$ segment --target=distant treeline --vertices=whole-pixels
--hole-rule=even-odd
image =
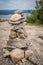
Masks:
[[[0,10],[0,15],[3,15],[14,14],[16,10]],[[23,10],[23,13],[27,13],[32,11],[34,10]]]

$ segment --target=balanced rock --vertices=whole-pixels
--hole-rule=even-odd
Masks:
[[[22,10],[19,10],[15,11],[15,13],[20,14],[22,14]]]
[[[9,37],[12,39],[18,38],[17,37],[17,33],[16,32],[11,30],[10,33]]]
[[[10,20],[16,21],[20,19],[21,19],[21,15],[17,14],[15,14],[11,16]]]
[[[17,12],[13,15],[11,17],[9,21],[9,23],[14,25],[17,24],[18,24],[24,21],[24,16],[21,11],[15,11]]]
[[[24,24],[25,26],[24,21],[25,23],[24,17],[22,13],[23,12],[18,11],[13,15],[11,16],[9,24],[10,22],[11,26],[11,29],[9,37],[9,40],[7,42],[7,46],[4,46],[4,48],[6,47],[5,51],[4,49],[4,53],[3,55],[4,57],[9,56],[10,56],[13,62],[13,63],[17,63],[17,62],[22,60],[22,58],[25,62],[24,57],[26,59],[31,56],[33,52],[30,50],[28,50],[28,47],[30,43],[29,41],[28,43],[27,34],[25,31]],[[11,50],[9,50],[10,47]],[[13,24],[13,25],[12,26],[12,24]]]
[[[14,64],[15,61],[15,63],[18,62],[18,61],[23,59],[24,57],[24,51],[20,49],[17,48],[15,49],[10,52],[8,50],[4,50],[4,53],[6,53],[2,55],[5,57],[10,55],[11,58]]]

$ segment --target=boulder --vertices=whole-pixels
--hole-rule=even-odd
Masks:
[[[14,62],[15,61],[16,62],[24,58],[24,51],[20,49],[17,48],[13,50],[12,51],[10,54],[13,61]]]
[[[17,49],[13,49],[10,53],[8,50],[4,49],[4,51],[2,52],[4,52],[3,56],[6,57],[10,55],[11,59],[12,59],[13,63],[15,63],[23,59],[24,57],[24,51],[20,49],[16,48]]]

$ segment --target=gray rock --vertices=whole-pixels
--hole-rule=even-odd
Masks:
[[[14,25],[11,26],[11,29],[16,30],[17,29],[24,28],[25,24],[25,22],[22,23]]]
[[[26,40],[20,39],[18,39],[18,38],[13,40],[11,39],[7,42],[8,46],[11,45],[9,46],[13,46],[17,48],[27,48],[27,43],[26,45],[27,41]]]

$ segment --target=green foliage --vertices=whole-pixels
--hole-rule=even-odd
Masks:
[[[38,0],[40,1],[36,1],[36,8],[37,12],[35,13],[37,13],[37,17],[41,22],[42,25],[43,23],[43,0]]]
[[[36,8],[35,6],[36,10],[36,11],[31,12],[30,14],[31,15],[27,17],[27,23],[30,23],[35,24],[33,23],[38,24],[43,24],[43,0],[39,0],[37,1],[36,2]]]
[[[31,12],[31,15],[27,17],[27,23],[37,24],[41,24],[41,22],[38,18],[37,20],[37,15],[36,14],[32,14]]]
[[[35,22],[36,25],[41,24],[41,21],[37,19]]]
[[[27,22],[30,23],[35,23],[35,21],[37,18],[35,14],[33,13],[31,13],[31,15],[27,17]]]

